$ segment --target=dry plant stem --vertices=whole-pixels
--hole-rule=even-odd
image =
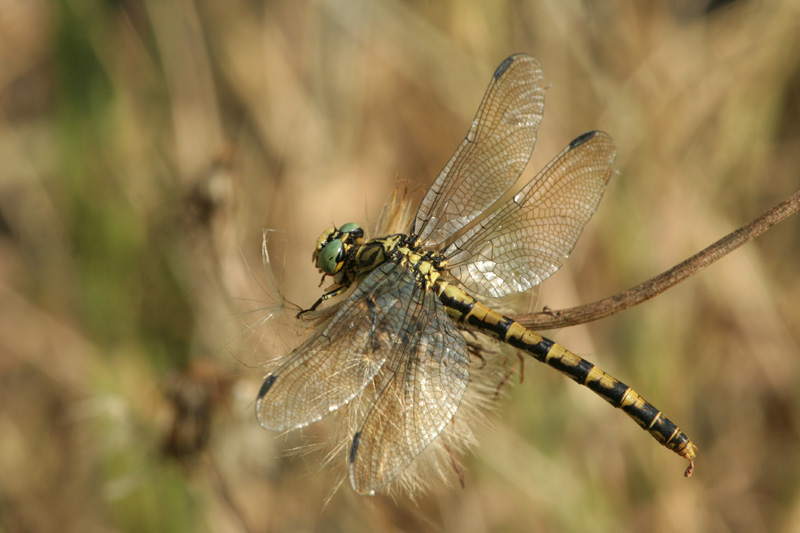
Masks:
[[[787,199],[736,231],[731,233],[705,249],[667,271],[619,294],[586,305],[560,310],[548,310],[540,312],[515,316],[516,320],[526,327],[536,330],[544,330],[571,326],[592,321],[612,315],[641,303],[665,291],[708,266],[796,212],[800,209],[800,190]]]

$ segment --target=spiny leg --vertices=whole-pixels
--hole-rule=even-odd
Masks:
[[[508,367],[508,359],[506,359],[503,366],[506,370],[502,379],[496,387],[495,391],[494,398],[498,398],[502,390],[509,381],[515,372],[515,369],[512,363],[510,370]],[[522,355],[517,351],[515,354],[519,364],[520,385],[524,382],[524,360]]]
[[[461,488],[464,489],[466,488],[465,480],[465,476],[462,468],[456,456],[452,452],[447,444],[443,444],[444,448],[450,457],[452,466],[458,478]]]
[[[296,315],[296,318],[300,318],[304,314],[314,311],[324,301],[342,294],[347,291],[350,285],[342,285],[342,286],[323,294],[310,308],[302,310]]]

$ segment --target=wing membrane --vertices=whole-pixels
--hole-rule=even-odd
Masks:
[[[503,207],[459,237],[445,252],[450,266],[449,271],[472,293],[495,298],[530,289],[554,273],[572,250],[583,228],[595,211],[611,174],[616,152],[613,140],[606,133],[594,131],[578,137],[512,199]]]
[[[424,450],[435,440],[453,417],[465,392],[469,377],[468,368],[469,359],[465,340],[450,319],[434,293],[414,285],[415,292],[413,316],[405,328],[404,350],[398,353],[387,363],[377,398],[355,436],[350,455],[350,480],[355,491],[362,493],[370,493],[387,484],[405,469]]]
[[[539,86],[544,77],[538,62],[527,54],[518,54],[509,57],[498,67],[487,89],[467,136],[436,179],[424,198],[416,216],[412,232],[427,246],[435,246],[443,243],[450,236],[470,222],[504,194],[517,180],[530,158],[543,112],[545,90]]]
[[[390,354],[400,348],[392,326],[401,321],[407,306],[393,288],[404,274],[404,270],[390,262],[370,273],[347,300],[343,302],[330,321],[318,327],[307,340],[286,356],[286,361],[266,379],[256,402],[257,419],[264,428],[275,430],[284,430],[306,426],[350,401],[374,378]]]

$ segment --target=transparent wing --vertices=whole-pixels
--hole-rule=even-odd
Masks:
[[[602,132],[595,131],[579,136],[512,199],[503,207],[459,237],[445,252],[451,274],[460,280],[468,291],[481,296],[499,298],[515,292],[528,290],[554,273],[572,250],[583,228],[595,211],[610,177],[615,157],[615,145],[611,137]]]
[[[404,350],[396,354],[385,366],[376,399],[355,436],[350,453],[350,477],[353,488],[360,493],[371,493],[390,482],[436,439],[455,414],[466,389],[469,377],[468,368],[469,359],[465,340],[448,316],[443,306],[434,293],[423,289],[409,276],[410,281],[404,289],[415,291],[413,316],[404,329]]]
[[[518,54],[509,57],[497,68],[484,96],[467,136],[436,179],[424,198],[415,219],[412,231],[426,247],[439,245],[481,213],[504,194],[516,181],[527,164],[532,152],[544,108],[544,89],[539,86],[544,77],[538,62],[527,54]]]
[[[396,287],[406,270],[388,262],[370,273],[347,300],[343,302],[331,320],[319,326],[306,341],[291,352],[277,370],[266,378],[256,401],[256,414],[261,425],[267,429],[282,430],[302,427],[316,421],[350,401],[373,379],[393,350],[399,349],[400,344],[393,328],[400,327],[409,304],[402,299],[406,296],[397,292]]]

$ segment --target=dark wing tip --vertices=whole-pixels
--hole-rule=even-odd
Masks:
[[[352,464],[354,463],[359,445],[361,436],[361,431],[354,434],[353,440],[349,454],[349,463]]]
[[[589,140],[595,137],[600,132],[595,130],[596,131],[591,131],[583,134],[571,141],[569,145],[569,149],[573,149],[579,146]]]
[[[494,79],[499,79],[508,68],[514,61],[517,55],[513,55],[508,57],[498,66],[493,75]]]
[[[495,80],[499,79],[508,69],[514,62],[514,61],[525,58],[530,58],[532,59],[530,55],[525,53],[518,53],[510,56],[503,60],[503,61],[496,69],[493,75]]]
[[[272,386],[276,380],[277,376],[273,374],[268,376],[262,385],[259,391],[257,398],[259,400],[263,398]]]

